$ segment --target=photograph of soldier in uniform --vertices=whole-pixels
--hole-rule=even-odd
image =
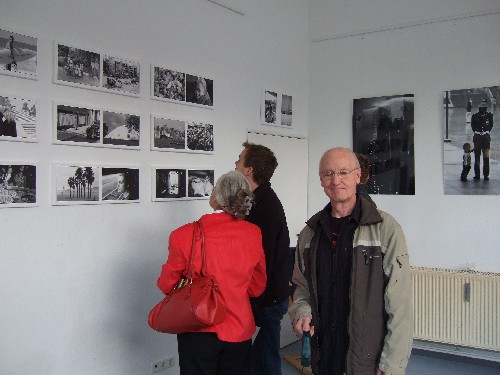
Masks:
[[[415,195],[414,116],[414,94],[354,99],[353,104],[353,151],[367,156],[370,164],[370,179],[367,185],[369,194],[410,195]]]
[[[97,167],[87,166],[78,166],[56,165],[55,164],[53,172],[55,177],[55,200],[54,204],[75,204],[94,203],[99,201],[99,194],[100,190],[99,181],[99,171]]]
[[[103,111],[103,144],[132,147],[138,147],[140,140],[140,117],[136,115]]]
[[[24,99],[12,97],[6,97],[0,96],[0,140],[36,141],[37,135],[36,112],[36,105],[35,101],[28,99]]]
[[[136,95],[140,94],[140,64],[110,56],[104,56],[103,61],[103,78],[102,80],[104,88],[123,92]],[[98,66],[94,64],[93,68],[98,70]]]
[[[166,149],[171,149],[184,150],[186,147],[186,138],[185,121],[155,117],[152,123],[153,128],[151,132],[153,138],[152,143],[152,148],[157,150]]]
[[[213,125],[209,124],[187,122],[187,149],[195,151],[205,151],[209,152],[214,151],[214,132]]]
[[[495,195],[500,194],[500,143],[500,110],[497,103],[500,98],[500,86],[492,86],[488,87],[452,90],[443,92],[443,130],[444,194],[449,195]],[[470,174],[461,172],[466,164],[470,165]],[[470,150],[464,154],[464,144],[470,144]]]
[[[292,123],[292,96],[287,95],[283,94],[282,96],[281,94],[281,125],[291,127]]]
[[[154,66],[153,68],[152,87],[153,91],[152,94],[153,98],[165,99],[185,102],[186,98],[185,91],[185,83],[186,79],[184,73],[179,72],[165,68]]]
[[[58,104],[56,107],[56,126],[57,142],[101,144],[101,140],[100,136],[101,132],[100,127],[100,110]]]
[[[206,106],[213,106],[213,80],[201,77],[199,77],[187,74],[186,77],[186,102],[198,104]]]
[[[23,164],[0,164],[0,208],[7,207],[13,207],[21,205],[32,205],[36,203],[36,166]]]
[[[211,194],[214,187],[214,170],[188,170],[188,197],[204,197],[208,198]]]
[[[0,29],[0,74],[15,75],[33,79],[36,78],[37,72],[37,39],[32,37]]]
[[[60,83],[65,83],[67,82],[96,87],[100,87],[100,55],[97,53],[59,44],[57,46],[57,81]]]
[[[171,199],[186,198],[186,169],[163,169],[157,168],[155,171],[155,176],[156,180],[155,185],[155,200]]]
[[[139,169],[121,168],[106,168],[102,167],[102,201],[124,201],[121,203],[125,203],[128,201],[139,201]]]
[[[276,125],[276,116],[278,96],[277,92],[268,91],[264,91],[263,94],[261,106],[261,119],[263,124],[269,124]]]

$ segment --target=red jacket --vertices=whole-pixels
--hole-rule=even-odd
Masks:
[[[202,224],[205,236],[207,272],[215,276],[219,284],[220,295],[228,313],[226,319],[223,323],[202,330],[202,332],[215,332],[220,340],[230,342],[241,342],[250,339],[254,333],[256,328],[248,297],[257,297],[264,291],[266,284],[266,266],[260,229],[255,225],[245,221],[237,219],[228,214],[220,212],[202,216],[200,220]],[[169,252],[167,261],[163,266],[157,285],[166,294],[172,290],[180,278],[189,258],[191,248],[193,229],[193,223],[188,223],[173,231],[169,239]],[[201,270],[201,251],[196,251],[194,264],[196,270]],[[201,248],[198,240],[197,249]]]

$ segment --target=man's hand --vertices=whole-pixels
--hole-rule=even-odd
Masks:
[[[305,332],[310,331],[311,337],[314,333],[314,326],[311,326],[311,324],[312,318],[307,316],[299,319],[294,326],[294,331],[296,335],[300,338],[303,334]]]

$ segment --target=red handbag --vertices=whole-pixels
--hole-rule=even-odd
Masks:
[[[205,243],[203,229],[200,222],[194,222],[193,237],[190,257],[188,265],[176,287],[161,301],[150,311],[148,318],[149,327],[159,332],[175,334],[190,332],[194,332],[202,328],[222,323],[225,319],[226,315],[226,310],[224,305],[220,301],[217,293],[218,289],[218,284],[214,275],[207,275]],[[199,278],[192,278],[194,271],[194,256],[198,227],[201,235],[202,266]]]

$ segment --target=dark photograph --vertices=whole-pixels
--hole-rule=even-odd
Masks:
[[[128,61],[110,56],[104,56],[103,61],[103,87],[107,89],[114,90],[129,94],[138,95],[140,94],[140,67],[138,63]]]
[[[284,94],[280,97],[282,97],[281,104],[281,125],[291,127],[292,125],[292,96],[286,95]]]
[[[489,87],[474,88],[445,91],[443,95],[443,159],[444,195],[496,195],[500,194],[500,133],[500,109],[498,104],[500,99],[500,86],[493,86]]]
[[[370,169],[370,175],[366,185],[370,194],[404,195],[415,195],[414,116],[414,94],[356,99],[353,102],[353,151],[364,155],[369,159]]]
[[[262,99],[261,108],[261,117],[262,123],[267,124],[271,124],[275,125],[276,121],[277,101],[278,97],[276,92],[268,91],[264,91]]]
[[[155,172],[156,181],[155,184],[155,196],[156,200],[186,198],[186,169],[156,169]]]
[[[102,201],[138,201],[139,197],[139,169],[121,168],[102,168]]]
[[[56,118],[57,142],[100,144],[100,110],[63,105],[57,105],[56,112]]]
[[[36,202],[36,166],[32,165],[16,164],[2,164],[0,167],[0,207],[10,207],[26,205],[34,205]]]
[[[100,87],[100,55],[96,53],[59,44],[57,46],[57,81],[74,83],[84,85],[96,87]]]
[[[188,122],[187,127],[187,145],[189,150],[198,151],[204,151],[209,152],[214,151],[214,132],[213,125],[209,124],[197,123]]]
[[[103,111],[103,144],[131,147],[139,147],[140,137],[140,116],[135,115]]]
[[[214,170],[188,170],[188,197],[210,197],[211,194],[214,187]]]
[[[35,38],[15,33],[0,29],[0,73],[4,74],[21,76],[27,78],[36,78],[37,72],[37,39]]]
[[[186,74],[186,102],[207,106],[213,106],[213,80]]]
[[[153,139],[152,146],[153,144],[153,149],[173,149],[184,150],[186,146],[185,145],[186,134],[185,125],[185,121],[161,118],[155,117],[152,123],[153,127],[152,133]]]
[[[36,104],[33,100],[10,97],[6,97],[0,96],[0,140],[36,141],[37,137],[36,108]]]
[[[97,167],[85,166],[68,166],[56,165],[53,172],[55,176],[55,185],[56,203],[73,204],[82,204],[88,202],[95,202],[99,201],[99,193],[100,189],[99,184],[99,176]]]
[[[180,101],[185,102],[185,74],[183,73],[168,69],[154,66],[153,69],[153,81],[152,85],[153,91],[153,97],[156,98]]]

